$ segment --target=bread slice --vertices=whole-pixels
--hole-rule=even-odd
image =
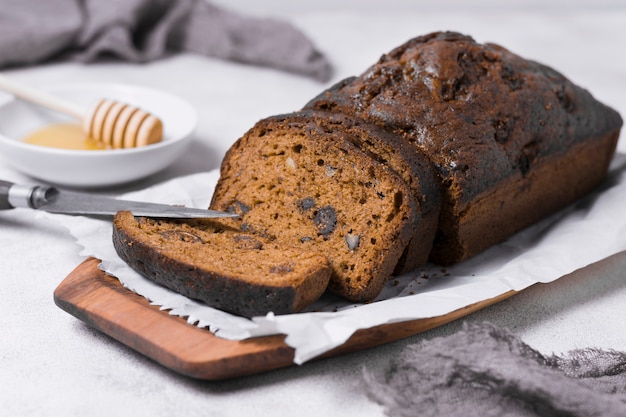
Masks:
[[[410,187],[394,170],[365,153],[340,134],[320,126],[313,120],[294,115],[283,115],[265,119],[259,122],[230,148],[222,164],[221,173],[210,208],[238,212],[242,217],[244,230],[275,240],[280,244],[324,255],[332,265],[332,273],[329,285],[330,290],[352,301],[369,301],[377,295],[390,277],[414,234],[415,226],[419,219],[418,209]]]
[[[200,300],[213,307],[246,317],[264,315],[270,311],[279,314],[298,312],[316,300],[326,289],[331,273],[330,266],[325,256],[292,248],[279,247],[273,242],[258,236],[253,236],[232,228],[217,220],[162,220],[135,217],[129,212],[119,212],[114,218],[113,243],[118,255],[132,267],[150,280],[191,298]]]
[[[424,155],[392,131],[384,130],[377,126],[343,114],[304,110],[293,114],[289,115],[290,120],[298,120],[312,124],[323,134],[331,134],[349,142],[376,161],[389,167],[400,176],[411,189],[419,214],[413,227],[414,231],[413,235],[394,271],[394,275],[410,271],[427,262],[433,243],[438,224],[442,199],[442,192],[441,185],[434,166]]]

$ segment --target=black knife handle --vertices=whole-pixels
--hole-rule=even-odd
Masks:
[[[10,209],[15,208],[10,204],[9,199],[9,190],[14,184],[6,181],[0,180],[0,210]]]

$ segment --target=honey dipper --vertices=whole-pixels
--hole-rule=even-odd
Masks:
[[[82,122],[83,130],[93,139],[103,144],[108,148],[130,148],[143,146],[158,142],[162,139],[163,131],[163,125],[159,118],[133,105],[127,104],[113,100],[105,99],[98,100],[88,111],[77,105],[66,101],[45,92],[34,89],[10,79],[0,74],[0,89],[9,92],[19,98],[68,115]]]

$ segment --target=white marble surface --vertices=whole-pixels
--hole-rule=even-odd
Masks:
[[[361,374],[363,368],[380,369],[406,345],[431,337],[452,333],[462,324],[456,322],[427,333],[375,349],[246,378],[220,382],[202,382],[177,375],[84,324],[55,306],[51,296],[56,287],[83,259],[68,233],[62,227],[35,219],[36,214],[25,210],[0,212],[0,304],[2,311],[0,318],[0,407],[6,415],[25,416],[123,415],[144,416],[195,415],[227,416],[244,415],[346,415],[379,416],[384,412],[364,395]],[[511,2],[506,7],[487,1],[465,6],[447,0],[436,5],[411,1],[372,2],[284,2],[278,1],[234,2],[229,6],[256,14],[287,18],[304,30],[333,61],[336,72],[330,83],[362,71],[386,51],[412,37],[435,30],[456,30],[473,35],[479,41],[495,41],[522,55],[553,66],[626,116],[626,58],[625,51],[626,5],[617,1],[573,1]],[[169,169],[145,181],[101,192],[112,194],[138,189],[179,175],[215,169],[228,146],[261,117],[297,109],[326,86],[311,80],[266,69],[186,55],[140,66],[112,62],[93,65],[58,64],[7,71],[9,76],[34,85],[87,81],[123,82],[160,88],[188,99],[201,114],[191,151]],[[626,350],[626,256],[617,256],[546,286],[534,287],[510,299],[472,315],[467,320],[485,320],[506,327],[543,353],[560,353],[576,347],[596,347]],[[0,161],[0,178],[13,181],[31,181]],[[626,143],[622,140],[618,148],[626,153]]]

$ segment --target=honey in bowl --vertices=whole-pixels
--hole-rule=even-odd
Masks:
[[[76,123],[59,123],[45,126],[31,133],[22,140],[27,143],[42,146],[75,150],[105,150],[106,148],[102,143],[95,140],[85,133],[82,126]]]

